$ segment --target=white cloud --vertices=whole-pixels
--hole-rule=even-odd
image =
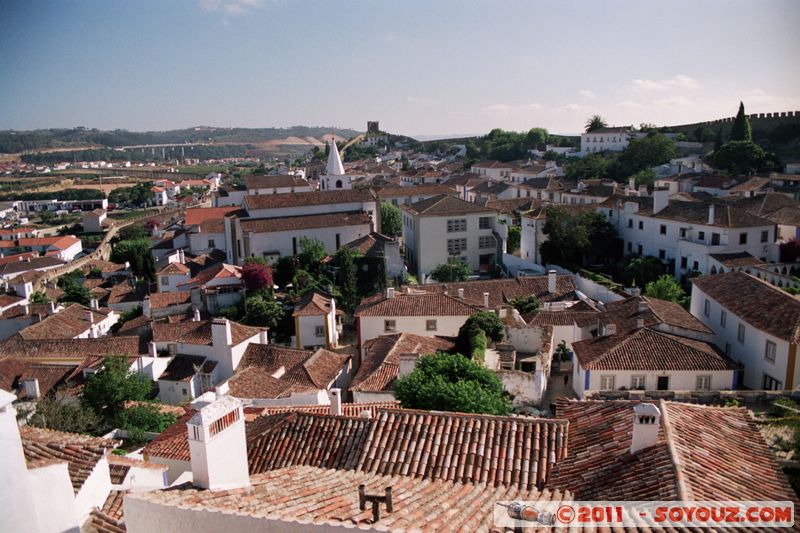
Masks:
[[[580,90],[578,94],[582,97],[588,99],[593,100],[597,98],[596,94],[594,93],[590,90]]]
[[[637,102],[635,102],[631,100],[626,100],[617,104],[617,107],[624,109],[640,109],[644,106],[643,105]]]
[[[539,103],[533,103],[517,105],[513,105],[498,103],[499,104],[494,104],[484,108],[483,111],[487,113],[494,114],[521,113],[533,111],[540,111],[545,109],[543,105]]]
[[[543,110],[544,108],[541,104],[537,103],[530,103],[532,104],[527,104],[520,106],[522,110]]]
[[[565,105],[553,108],[553,110],[559,112],[573,112],[586,111],[588,107],[578,104],[574,103],[570,103]]]
[[[219,12],[227,16],[241,16],[253,9],[262,7],[262,0],[200,0],[200,5],[203,10],[210,13]]]
[[[653,103],[660,106],[667,107],[689,107],[694,106],[694,102],[685,97],[679,96],[674,96],[672,97],[656,100]]]
[[[797,109],[800,105],[800,99],[773,95],[760,88],[756,88],[743,93],[740,99],[744,104],[747,112],[751,112],[749,108],[754,108],[759,110],[754,112],[773,112]]]
[[[669,79],[658,81],[647,79],[633,79],[629,90],[636,92],[645,92],[649,91],[662,92],[671,89],[695,89],[699,87],[697,80],[685,75],[680,74]]]
[[[433,102],[433,100],[432,99],[428,97],[424,97],[408,96],[406,100],[410,103],[419,104],[429,104]]]
[[[488,113],[499,114],[508,113],[512,111],[513,107],[509,105],[505,104],[494,104],[484,108],[483,111]]]

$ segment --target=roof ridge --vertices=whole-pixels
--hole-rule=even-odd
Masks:
[[[659,403],[661,410],[661,417],[666,446],[675,472],[675,487],[680,501],[691,501],[691,493],[685,478],[685,472],[682,460],[672,439],[672,427],[669,419],[667,405],[663,398]]]

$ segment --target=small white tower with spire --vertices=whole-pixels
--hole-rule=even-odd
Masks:
[[[319,189],[323,191],[334,190],[351,189],[351,177],[345,173],[342,161],[334,138],[332,137],[330,145],[330,150],[326,167],[325,174],[320,176],[319,180]]]

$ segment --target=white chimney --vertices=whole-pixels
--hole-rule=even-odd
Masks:
[[[99,308],[99,303],[97,299],[91,299],[90,302],[90,308],[94,310],[100,309]]]
[[[93,323],[93,314],[91,310],[86,310],[85,313],[85,320],[89,322],[89,323]]]
[[[653,215],[658,213],[668,206],[669,201],[668,200],[670,193],[670,191],[666,189],[660,189],[653,192]]]
[[[647,186],[645,185],[640,185],[638,191],[638,195],[641,197],[645,197],[648,195]]]
[[[211,402],[201,407],[198,411],[187,423],[193,481],[197,487],[213,490],[219,490],[245,487],[250,485],[247,454],[244,416],[242,402],[238,399],[227,395],[221,396],[217,395]]]
[[[399,362],[398,377],[402,377],[407,375],[413,372],[416,367],[416,362],[419,354],[413,353],[401,353],[399,356]]]
[[[199,309],[194,309],[193,313],[193,317],[192,321],[195,322],[200,322],[201,318]]]
[[[48,302],[48,310],[49,314],[55,314],[56,312],[56,303],[52,301]]]
[[[464,289],[462,288],[458,288],[457,290],[458,298],[463,300],[464,298]]]
[[[490,294],[491,293],[485,292],[483,294],[483,304],[485,308],[489,308]]]
[[[557,272],[554,270],[548,270],[548,293],[552,294],[556,294],[557,278]]]
[[[100,337],[98,329],[98,327],[96,324],[92,324],[89,329],[89,337],[93,339],[99,338]]]
[[[268,329],[264,329],[260,332],[259,336],[259,340],[260,344],[265,344],[263,345],[269,344],[268,333]]]
[[[395,296],[395,289],[391,287],[390,287],[386,289],[386,298],[389,299],[393,299]]]
[[[638,313],[644,313],[648,311],[649,311],[649,307],[646,301],[642,299],[640,299],[637,306]]]
[[[148,355],[151,357],[157,357],[157,347],[155,342],[152,341],[148,343]]]
[[[182,264],[186,263],[185,262],[185,254],[183,249],[180,249],[178,252],[178,261]]]
[[[608,336],[615,335],[616,333],[616,324],[612,323],[604,325],[604,336]]]
[[[342,416],[342,406],[341,389],[334,388],[329,390],[330,406],[330,414],[336,416]]]
[[[212,329],[212,345],[215,347],[228,346],[232,346],[232,335],[230,321],[225,318],[214,318],[211,325]]]
[[[150,300],[149,296],[145,296],[145,297],[142,302],[142,311],[143,315],[147,317],[151,317],[151,309]]]
[[[645,328],[644,327],[644,323],[645,325],[644,319],[640,318],[639,317],[636,321],[636,328],[639,329]]]
[[[653,446],[657,443],[660,424],[661,412],[656,405],[649,403],[641,403],[634,406],[634,417],[630,451],[632,453]]]
[[[23,379],[21,384],[24,391],[27,399],[40,399],[40,390],[39,383],[37,378],[27,378]]]
[[[710,204],[709,206],[708,215],[708,225],[712,225],[714,224],[715,214],[715,208],[714,204]]]
[[[636,190],[635,182],[635,178],[634,177],[630,177],[628,183],[628,188],[631,192]]]

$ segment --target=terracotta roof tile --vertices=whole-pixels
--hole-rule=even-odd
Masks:
[[[315,291],[310,291],[304,295],[294,309],[292,316],[323,316],[329,314],[331,311],[331,298],[328,298]]]
[[[161,309],[169,307],[187,304],[191,303],[191,291],[176,291],[174,292],[166,292],[154,293],[149,295],[150,307],[154,309]]]
[[[126,491],[121,491],[111,490],[102,508],[93,510],[88,520],[84,524],[81,529],[82,533],[125,533],[126,529],[123,516],[123,501]]]
[[[268,189],[294,187],[308,187],[309,185],[305,179],[292,175],[254,175],[250,174],[244,176],[245,185],[248,190],[259,189]]]
[[[349,190],[319,191],[289,193],[266,195],[245,195],[245,207],[250,210],[269,209],[302,206],[318,206],[330,204],[365,202],[376,202],[375,196],[368,190],[353,189]]]
[[[133,336],[106,337],[94,339],[90,338],[72,339],[47,339],[25,340],[17,334],[0,343],[0,356],[8,355],[16,357],[42,360],[61,359],[79,362],[89,356],[101,356],[117,354],[125,354],[133,356],[143,353],[140,338]]]
[[[528,276],[513,278],[490,280],[481,280],[452,283],[430,284],[419,285],[406,288],[415,292],[422,291],[430,293],[445,293],[452,297],[457,297],[459,289],[463,289],[465,302],[474,306],[483,308],[484,300],[483,293],[489,293],[489,307],[496,309],[518,297],[534,295],[542,302],[569,300],[578,300],[575,295],[576,287],[572,275],[556,275],[556,293],[548,293],[548,276]]]
[[[43,340],[56,338],[71,339],[87,331],[92,325],[106,319],[111,310],[105,309],[94,310],[76,303],[68,306],[60,312],[50,315],[46,318],[19,331],[19,336],[26,340]],[[92,322],[87,321],[89,311],[92,315]]]
[[[190,320],[177,323],[161,323],[157,322],[152,324],[153,342],[175,342],[200,345],[210,345],[212,341],[212,319],[207,319],[196,322]],[[231,321],[230,323],[233,345],[238,345],[250,338],[260,334],[262,328],[247,326]]]
[[[404,205],[400,208],[414,215],[421,216],[452,216],[466,214],[477,214],[481,213],[490,214],[497,214],[494,210],[447,195],[439,195],[408,205]]]
[[[321,228],[367,225],[372,221],[370,214],[365,212],[338,212],[333,213],[287,217],[265,218],[247,218],[241,219],[240,224],[243,232],[266,233]],[[282,195],[269,195],[273,197]]]
[[[241,209],[237,206],[227,206],[225,207],[198,207],[186,209],[185,216],[185,225],[189,226],[202,224],[204,222],[212,220],[222,220],[224,215]]]
[[[470,316],[481,309],[456,298],[443,294],[431,293],[420,293],[408,294],[396,291],[394,298],[387,298],[385,293],[379,293],[363,300],[354,313],[355,316]]]

